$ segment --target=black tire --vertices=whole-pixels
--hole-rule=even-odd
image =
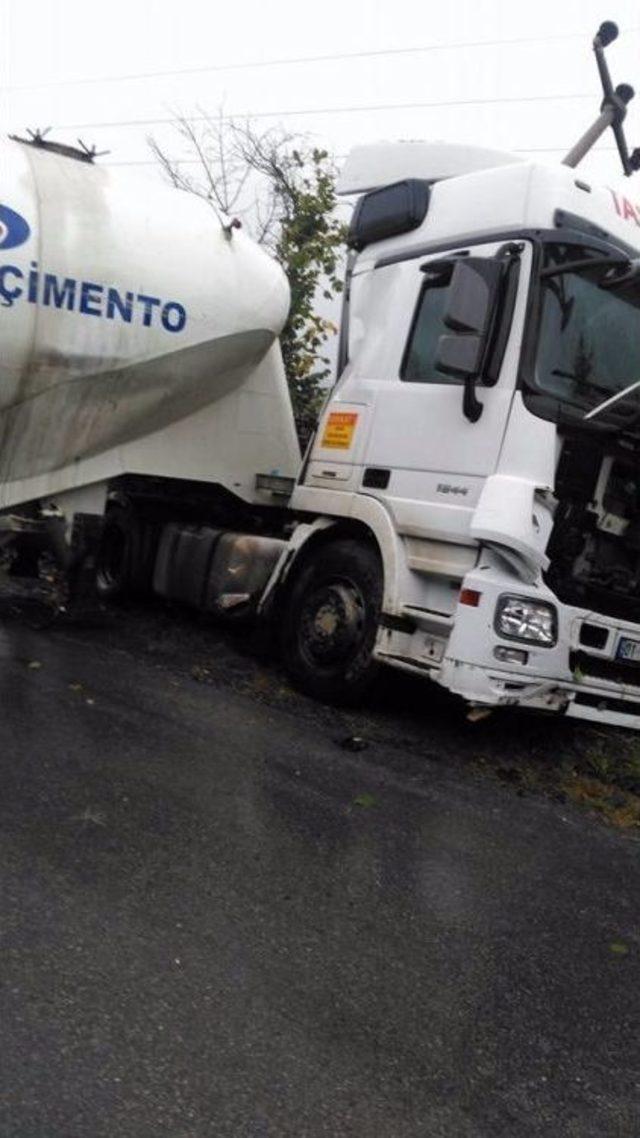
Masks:
[[[295,578],[284,600],[281,629],[281,647],[286,670],[293,683],[308,694],[327,702],[345,704],[357,702],[370,686],[378,669],[372,656],[382,603],[383,579],[380,559],[374,546],[352,539],[342,539],[311,551]]]
[[[155,528],[141,520],[132,507],[114,503],[107,512],[99,545],[96,562],[96,586],[98,593],[104,600],[120,601],[129,596],[140,595],[150,591],[157,542]]]

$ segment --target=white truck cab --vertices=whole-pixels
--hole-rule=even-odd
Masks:
[[[377,659],[426,675],[477,704],[520,704],[631,725],[640,721],[640,552],[640,390],[606,406],[602,404],[640,379],[640,288],[628,267],[640,248],[640,212],[624,193],[589,185],[568,167],[547,167],[504,157],[502,165],[477,170],[483,155],[469,153],[470,172],[460,172],[465,155],[455,151],[456,177],[429,178],[427,146],[412,169],[415,145],[406,148],[407,178],[387,188],[376,187],[360,201],[349,238],[357,251],[351,265],[343,366],[291,502],[292,509],[358,521],[373,532],[384,569],[382,613],[374,651]],[[365,182],[378,180],[359,154],[358,160]],[[443,169],[443,146],[432,152],[434,170]],[[422,188],[419,225],[411,214]],[[372,167],[380,166],[380,148],[374,149]]]

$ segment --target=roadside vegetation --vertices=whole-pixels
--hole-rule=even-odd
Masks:
[[[592,812],[608,825],[621,829],[640,832],[640,735],[612,728],[602,729],[585,724],[575,724],[565,733],[549,730],[547,719],[536,725],[527,720],[527,746],[514,748],[509,758],[499,758],[493,746],[487,751],[483,746],[476,763],[485,773],[513,786],[518,793],[541,793],[561,802],[571,801]],[[504,750],[505,755],[509,754],[508,745]]]

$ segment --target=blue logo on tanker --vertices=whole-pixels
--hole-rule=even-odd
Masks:
[[[179,333],[186,327],[187,311],[179,302],[132,290],[124,290],[99,282],[80,280],[41,269],[37,261],[31,261],[28,269],[10,263],[0,264],[0,307],[11,307],[18,301],[75,312],[81,315],[97,317],[150,327],[161,325],[168,333]],[[0,251],[15,248],[25,243],[31,235],[30,225],[19,213],[0,203]]]
[[[30,228],[26,220],[18,213],[6,206],[0,204],[0,249],[14,248],[24,243],[30,237]]]

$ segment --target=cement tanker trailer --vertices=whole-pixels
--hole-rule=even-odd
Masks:
[[[8,141],[1,143],[0,240],[0,510],[54,497],[62,510],[65,495],[81,488],[86,501],[103,499],[109,482],[123,473],[196,480],[225,487],[248,503],[259,499],[254,472],[265,469],[293,475],[300,457],[276,338],[288,313],[288,283],[278,266],[240,231],[226,224],[206,201],[159,186],[143,184],[47,146]]]
[[[51,544],[68,567],[85,561],[89,548],[98,548],[98,584],[105,595],[150,583],[161,524],[167,520],[240,522],[254,508],[274,506],[273,493],[261,489],[255,476],[261,472],[285,481],[296,473],[300,456],[277,338],[288,312],[287,280],[275,262],[204,200],[95,166],[79,151],[53,144],[7,140],[0,143],[0,331],[0,543],[13,552],[13,572],[33,571],[42,548]]]

